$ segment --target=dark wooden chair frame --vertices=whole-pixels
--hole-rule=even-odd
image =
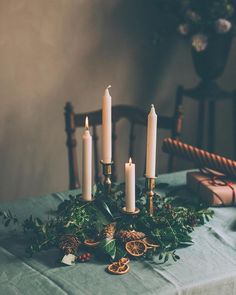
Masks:
[[[203,149],[204,135],[204,131],[207,131],[207,137],[208,141],[206,149],[210,152],[215,152],[215,119],[216,104],[218,101],[222,101],[228,99],[232,99],[232,105],[233,117],[234,123],[232,132],[234,147],[234,156],[236,160],[236,128],[234,128],[236,121],[235,111],[236,107],[236,91],[227,91],[218,86],[217,82],[209,80],[211,81],[200,81],[196,87],[190,88],[185,88],[181,85],[178,86],[176,92],[176,104],[181,103],[182,106],[184,98],[189,98],[193,99],[198,102],[198,112],[196,142],[196,146]],[[206,116],[206,107],[208,104],[208,116]],[[207,118],[207,128],[205,128],[205,122]]]
[[[95,182],[101,181],[101,175],[99,175],[99,167],[98,146],[97,126],[102,125],[102,110],[85,113],[74,113],[73,107],[71,103],[67,102],[65,106],[65,129],[67,136],[68,162],[69,160],[69,189],[76,189],[80,187],[78,168],[76,147],[77,143],[75,134],[76,128],[84,127],[85,117],[89,116],[89,122],[93,137],[95,172]],[[117,138],[116,129],[116,124],[120,119],[125,118],[130,122],[129,143],[129,155],[132,157],[134,153],[134,146],[135,136],[134,129],[135,125],[140,125],[147,126],[147,118],[148,112],[136,107],[125,105],[117,105],[112,107],[112,152],[114,163],[116,160],[116,145],[115,143]],[[167,129],[171,131],[171,137],[177,139],[180,137],[182,126],[182,106],[180,101],[177,100],[173,117],[162,116],[158,115],[158,129]],[[173,170],[173,157],[170,156],[168,162],[168,171]],[[113,174],[113,179],[116,180],[115,165],[114,167]]]

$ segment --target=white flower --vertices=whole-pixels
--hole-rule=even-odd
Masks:
[[[199,34],[194,35],[192,38],[192,45],[195,49],[196,51],[200,52],[205,50],[208,44],[208,39],[206,35],[202,34],[199,33]]]
[[[186,24],[180,24],[178,28],[179,33],[186,36],[189,32],[189,26]]]
[[[218,19],[215,23],[215,27],[217,32],[221,34],[227,33],[231,28],[232,26],[231,22],[225,19]]]
[[[186,14],[188,18],[194,22],[199,22],[201,20],[201,16],[199,15],[195,12],[191,10],[187,10]]]

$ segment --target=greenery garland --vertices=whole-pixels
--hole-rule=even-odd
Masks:
[[[155,203],[156,211],[152,217],[148,215],[146,207],[146,197],[142,187],[137,186],[136,191],[136,205],[140,209],[140,213],[135,217],[122,214],[121,210],[124,205],[124,184],[114,185],[109,195],[104,195],[104,188],[102,184],[97,184],[95,191],[95,201],[86,203],[81,200],[81,195],[73,196],[69,196],[69,199],[62,202],[58,207],[55,216],[45,221],[31,216],[22,222],[23,231],[29,235],[26,252],[31,255],[42,250],[46,250],[55,247],[61,249],[61,240],[67,236],[73,236],[80,245],[79,249],[87,249],[83,244],[85,240],[92,239],[100,242],[98,246],[92,250],[94,255],[110,261],[116,261],[128,255],[122,240],[115,234],[108,238],[103,235],[105,228],[110,224],[115,224],[116,232],[123,230],[142,232],[150,239],[160,246],[144,253],[142,258],[147,259],[152,258],[153,254],[159,255],[159,259],[166,262],[171,256],[175,262],[180,258],[175,252],[177,248],[193,244],[190,234],[194,229],[195,226],[203,224],[213,216],[213,211],[206,208],[203,204],[199,204],[195,207],[188,205],[183,206],[179,204],[179,200],[174,197],[175,192],[169,192],[163,197],[155,197]],[[9,224],[18,222],[17,218],[9,211],[0,211],[5,226],[9,226]]]

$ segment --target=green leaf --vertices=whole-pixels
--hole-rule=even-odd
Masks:
[[[181,257],[175,254],[175,257],[178,261],[180,258]]]
[[[98,189],[96,184],[94,184],[92,190],[93,195],[95,195],[97,191],[97,189]]]
[[[39,226],[43,224],[40,218],[35,218],[35,222],[36,226]]]
[[[186,233],[177,233],[178,241],[179,239],[179,244],[185,244],[183,245],[189,244],[193,244],[193,242],[191,236],[190,236]]]
[[[164,260],[164,263],[168,261],[169,259],[169,253],[166,253]]]
[[[107,217],[101,210],[97,209],[96,211],[97,217],[97,221],[98,219],[97,224],[98,226],[105,225],[109,224],[110,222],[110,218],[108,219]]]
[[[159,258],[159,260],[162,260],[163,259],[163,255],[164,254],[160,253]]]
[[[126,250],[123,248],[119,246],[116,248],[116,251],[115,260],[118,260],[126,256],[127,254]]]
[[[176,255],[172,255],[173,260],[176,262],[177,260],[175,256]]]
[[[114,261],[114,259],[116,255],[116,241],[115,239],[107,240],[109,239],[104,239],[100,244],[100,249],[106,254],[108,254]]]
[[[46,226],[47,225],[43,224],[41,230],[42,228],[42,231],[45,235],[46,233]]]
[[[96,200],[97,205],[102,209],[104,213],[106,213],[109,217],[109,218],[113,219],[113,215],[110,210],[110,209],[106,203],[107,202],[105,202],[102,200],[98,200],[100,199]]]

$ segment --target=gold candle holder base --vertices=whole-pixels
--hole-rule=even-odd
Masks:
[[[79,200],[84,203],[91,203],[95,201],[95,198],[92,196],[90,200],[85,200],[81,195],[79,199]]]
[[[135,211],[131,212],[126,210],[126,207],[123,207],[121,211],[127,218],[126,220],[127,224],[129,230],[134,230],[135,228],[135,222],[134,222],[136,217],[137,217],[140,211],[140,209],[139,208],[135,208]]]
[[[157,177],[153,178],[146,177],[145,182],[146,191],[147,199],[147,207],[149,215],[149,216],[153,216],[154,212],[154,211],[153,199],[155,195],[154,188],[155,190],[156,178]]]
[[[112,181],[111,177],[112,175],[112,171],[113,161],[112,161],[109,163],[104,163],[102,159],[101,161],[102,167],[104,178],[103,185],[104,183],[104,189],[106,194],[109,194],[111,190]]]
[[[131,212],[126,210],[126,207],[123,207],[122,209],[122,213],[126,214],[127,215],[133,216],[139,214],[140,210],[139,208],[135,208],[135,209],[136,210]]]

